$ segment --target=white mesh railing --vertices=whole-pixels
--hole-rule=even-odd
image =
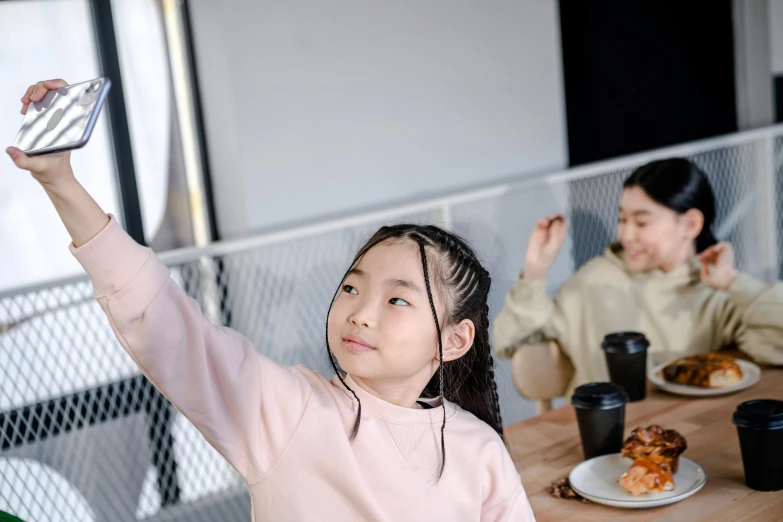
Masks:
[[[442,224],[470,241],[493,276],[490,312],[496,315],[523,262],[527,236],[535,221],[544,214],[564,211],[569,217],[569,235],[565,249],[549,275],[552,289],[589,258],[600,253],[613,235],[622,180],[636,167],[651,160],[678,155],[690,157],[707,171],[719,202],[715,234],[734,243],[740,268],[767,280],[780,276],[783,236],[783,126],[673,147],[547,175],[528,178],[387,210],[266,235],[162,254],[178,284],[198,301],[212,322],[233,327],[251,339],[259,351],[284,364],[302,364],[330,374],[323,345],[325,317],[331,296],[357,247],[380,225],[403,221]],[[250,504],[243,484],[230,467],[142,376],[116,341],[85,277],[81,277],[0,293],[0,508],[28,520],[210,520],[248,520]],[[507,424],[533,414],[533,407],[513,390],[506,362],[501,360],[498,375],[502,408]]]

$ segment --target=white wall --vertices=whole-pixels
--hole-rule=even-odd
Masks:
[[[783,75],[783,0],[769,0],[770,43],[771,47],[771,62],[773,75]]]
[[[358,0],[229,0],[222,2],[195,0],[190,2],[197,63],[219,227],[223,237],[239,236],[255,230],[341,213],[346,213],[488,182],[508,175],[561,168],[567,162],[558,16],[555,0],[401,0],[393,2]]]

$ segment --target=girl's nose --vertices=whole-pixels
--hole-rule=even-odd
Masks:
[[[375,315],[369,305],[365,303],[362,303],[348,315],[348,319],[351,324],[357,327],[373,328],[375,325]]]

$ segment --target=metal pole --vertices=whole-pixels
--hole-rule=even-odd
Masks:
[[[185,7],[183,2],[176,0],[161,0],[165,33],[166,37],[176,113],[180,130],[185,172],[190,206],[193,236],[196,247],[203,247],[215,239],[216,233],[207,173],[207,168],[196,85]]]
[[[761,170],[760,189],[757,193],[760,197],[760,212],[762,236],[762,243],[766,251],[765,258],[768,264],[764,268],[763,277],[768,282],[772,282],[778,279],[779,270],[777,216],[777,190],[775,177],[774,136],[770,135],[763,138],[760,144],[761,160]]]

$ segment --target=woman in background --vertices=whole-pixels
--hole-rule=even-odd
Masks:
[[[609,380],[600,344],[606,334],[621,331],[640,331],[650,340],[650,352],[676,355],[702,354],[734,344],[761,364],[783,364],[783,287],[780,283],[766,284],[735,268],[732,245],[715,240],[710,228],[716,215],[714,196],[706,175],[687,159],[674,158],[652,162],[637,169],[625,182],[620,204],[616,243],[610,244],[603,255],[592,259],[561,286],[553,299],[546,294],[546,276],[565,238],[566,223],[563,216],[548,216],[537,223],[529,239],[524,270],[507,297],[504,308],[494,322],[494,345],[498,356],[507,358],[531,344],[549,340],[556,341],[563,355],[572,361],[575,371],[566,392],[568,398],[576,386],[589,382]]]

